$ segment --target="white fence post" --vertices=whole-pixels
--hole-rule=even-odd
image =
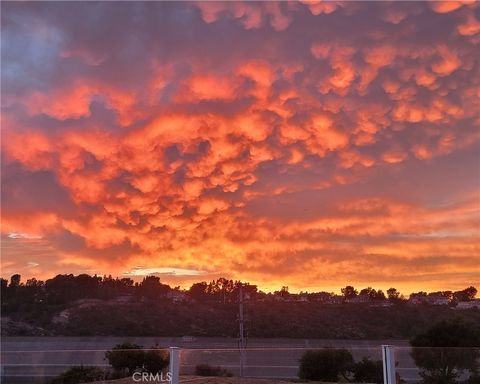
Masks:
[[[394,346],[388,345],[382,345],[382,350],[383,372],[383,378],[384,384],[396,384],[395,361]]]
[[[169,370],[171,377],[170,383],[173,384],[179,384],[179,380],[180,358],[180,349],[177,347],[170,347],[169,350],[170,355],[169,360]]]

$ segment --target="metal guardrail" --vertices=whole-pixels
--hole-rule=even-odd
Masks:
[[[107,371],[109,365],[105,358],[105,352],[110,349],[88,349],[20,350],[1,350],[1,369],[2,383],[44,383],[71,367],[82,365],[103,368]],[[297,347],[263,348],[246,348],[243,372],[244,377],[294,379],[298,377],[299,359],[305,351],[322,349]],[[206,364],[223,368],[238,376],[242,373],[240,369],[240,350],[231,348],[216,348],[212,349],[171,347],[167,348],[170,354],[170,362],[169,371],[172,384],[181,383],[179,378],[195,374],[195,368],[200,364]],[[383,360],[383,384],[395,384],[398,376],[406,382],[421,382],[420,369],[416,367],[411,355],[411,348],[406,346],[379,345],[346,347],[352,354],[356,362],[365,357],[375,360]]]

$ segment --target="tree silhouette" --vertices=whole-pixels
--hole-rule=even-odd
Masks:
[[[477,289],[475,287],[471,286],[463,290],[459,291],[458,291],[453,294],[454,298],[458,301],[470,301],[474,299],[477,293]]]
[[[190,288],[188,292],[188,295],[193,299],[199,301],[204,301],[208,296],[207,297],[207,292],[208,284],[205,282],[200,282],[198,283],[194,283]]]
[[[357,296],[358,292],[353,286],[346,286],[346,287],[341,289],[341,292],[346,300],[347,299],[353,298]]]
[[[461,319],[456,319],[448,321],[441,321],[417,336],[410,342],[413,347],[411,354],[417,366],[424,369],[421,375],[426,384],[446,384],[455,383],[457,378],[465,370],[469,370],[473,375],[477,372],[480,355],[480,330],[478,325],[467,322]]]
[[[397,289],[392,287],[387,290],[387,296],[389,300],[394,301],[400,298],[400,293]]]
[[[19,274],[15,274],[11,276],[10,283],[10,287],[16,287],[20,286],[21,279],[21,275]]]
[[[140,295],[151,300],[156,299],[164,295],[169,292],[171,288],[167,285],[160,282],[160,278],[156,276],[146,276],[143,280],[139,286],[139,291]]]

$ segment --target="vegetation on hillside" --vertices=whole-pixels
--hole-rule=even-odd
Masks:
[[[114,279],[110,277],[59,275],[44,282],[32,279],[23,284],[19,275],[13,275],[9,284],[2,278],[1,293],[2,315],[6,320],[2,329],[3,335],[55,335],[90,336],[214,336],[237,337],[238,300],[240,283],[225,279],[193,284],[189,290],[183,291],[161,283],[158,277],[150,276],[135,284],[130,278]],[[467,320],[480,322],[480,310],[456,311],[445,305],[409,304],[395,288],[388,289],[386,297],[381,291],[368,287],[359,292],[352,286],[346,286],[342,291],[342,296],[324,292],[289,294],[287,286],[272,294],[260,293],[254,285],[241,283],[245,301],[246,328],[248,337],[328,338],[337,339],[385,339],[390,338],[409,339],[431,324],[431,319],[448,320],[460,315]],[[477,289],[470,287],[462,291],[433,293],[456,300],[473,300]],[[416,297],[429,297],[427,293],[419,292]],[[356,298],[361,298],[355,305],[349,301]]]

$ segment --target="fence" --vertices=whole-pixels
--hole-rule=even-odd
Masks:
[[[172,384],[177,384],[189,376],[195,375],[196,367],[202,364],[219,367],[238,377],[242,372],[245,377],[298,379],[299,360],[306,351],[320,349],[318,348],[290,347],[270,348],[248,348],[244,350],[243,369],[241,367],[239,349],[225,348],[210,349],[200,348],[181,348],[171,347],[170,352],[170,363],[169,370]],[[3,349],[1,353],[1,369],[2,383],[29,383],[36,384],[47,383],[53,378],[73,366],[94,366],[108,371],[109,365],[105,357],[106,349],[99,350],[95,349],[83,350],[72,349],[28,350],[7,350]],[[395,384],[399,378],[406,382],[421,382],[420,370],[414,363],[411,347],[383,345],[382,346],[341,347],[349,350],[356,362],[364,358],[383,361],[383,378],[384,384]],[[434,349],[423,348],[423,353],[437,359],[439,355],[444,359],[454,359],[467,353],[453,349],[449,349],[444,352]],[[475,352],[478,359],[480,349],[470,349]],[[462,378],[468,378],[468,373],[464,372]]]

